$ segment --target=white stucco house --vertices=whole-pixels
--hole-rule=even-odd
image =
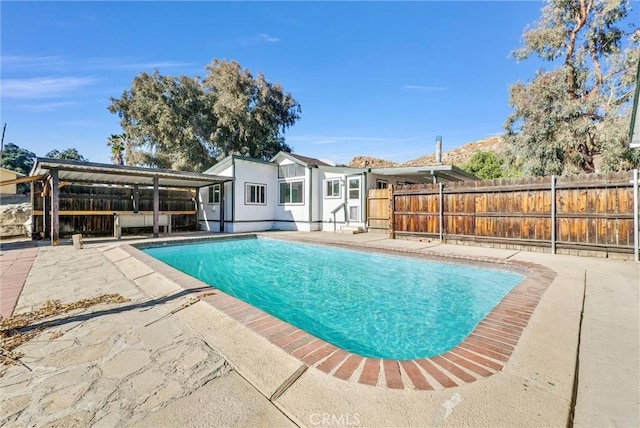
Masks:
[[[385,188],[389,185],[471,180],[476,180],[474,176],[452,165],[439,165],[415,167],[381,168],[355,168],[336,165],[330,162],[281,151],[268,161],[232,155],[209,168],[205,173],[223,177],[230,177],[231,181],[199,189],[199,221],[201,230],[230,233],[272,230],[333,231],[347,228],[367,228],[366,200],[369,189]]]

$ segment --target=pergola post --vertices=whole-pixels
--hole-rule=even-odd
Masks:
[[[153,186],[154,184],[153,193],[153,237],[156,238],[159,236],[159,179],[156,175],[153,180]]]
[[[224,226],[225,220],[225,191],[224,193],[225,182],[221,182],[220,185],[220,194],[219,199],[220,197],[219,216],[219,232],[224,234],[225,230],[225,224]]]
[[[138,213],[139,209],[139,187],[136,183],[133,187],[133,211],[134,213]]]
[[[51,178],[51,245],[56,247],[59,243],[59,187],[58,170],[53,168],[50,172]]]

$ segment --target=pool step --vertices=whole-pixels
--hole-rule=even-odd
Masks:
[[[365,231],[363,227],[357,226],[341,226],[339,231],[337,232],[341,233],[352,234],[364,233]]]

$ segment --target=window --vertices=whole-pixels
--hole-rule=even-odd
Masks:
[[[359,199],[360,197],[360,181],[359,177],[357,178],[352,178],[348,180],[349,198],[350,199]]]
[[[280,204],[300,204],[304,202],[303,194],[304,192],[304,186],[303,181],[293,181],[289,182],[282,181],[280,184]]]
[[[388,188],[388,182],[385,180],[377,180],[376,185],[377,183],[377,189],[384,189]]]
[[[255,204],[266,205],[266,185],[260,184],[246,183],[245,188],[245,204]]]
[[[208,203],[211,204],[216,204],[220,203],[220,184],[215,184],[217,185],[210,186],[208,189]]]
[[[337,179],[327,179],[325,182],[325,197],[328,198],[340,198],[340,179],[336,178]]]
[[[349,220],[352,221],[359,221],[359,206],[349,206]]]
[[[300,177],[304,177],[305,173],[305,167],[299,164],[288,164],[284,165],[279,165],[278,170],[278,177],[281,178]]]

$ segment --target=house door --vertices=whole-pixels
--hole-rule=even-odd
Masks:
[[[348,220],[351,221],[361,222],[361,177],[357,176],[357,177],[347,177],[348,211]]]

